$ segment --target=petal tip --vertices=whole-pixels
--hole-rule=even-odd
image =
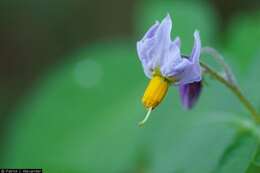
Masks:
[[[200,53],[201,49],[201,42],[200,35],[198,30],[195,30],[194,35],[194,44],[192,52],[190,58],[193,63],[198,62],[199,62]]]
[[[169,22],[171,25],[172,21],[171,17],[169,13],[167,13],[162,22],[162,23],[167,22]]]
[[[200,31],[196,29],[195,28],[194,35],[195,38],[200,38]]]
[[[179,36],[177,36],[173,42],[180,48],[181,44],[181,41]]]

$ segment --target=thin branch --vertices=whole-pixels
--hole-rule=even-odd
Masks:
[[[236,84],[236,80],[234,75],[231,69],[227,63],[225,62],[224,58],[216,49],[209,47],[203,47],[201,50],[201,54],[205,53],[211,55],[216,61],[218,63],[222,66],[224,70],[228,81],[235,85]]]
[[[260,119],[259,115],[256,110],[246,97],[242,94],[241,90],[234,84],[231,83],[220,75],[209,66],[206,64],[202,62],[200,62],[200,64],[208,73],[209,74],[214,78],[223,84],[231,90],[238,98],[245,107],[251,113],[252,117],[256,123],[260,124]]]

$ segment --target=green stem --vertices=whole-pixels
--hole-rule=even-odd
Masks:
[[[205,53],[211,55],[211,57],[213,57],[216,62],[222,66],[225,72],[226,78],[229,82],[235,85],[236,83],[235,77],[231,69],[227,63],[225,62],[224,58],[216,49],[209,47],[203,47],[201,50],[201,54]]]
[[[260,119],[259,115],[256,110],[250,102],[242,93],[239,87],[233,84],[232,84],[223,77],[216,72],[210,67],[206,64],[202,62],[200,62],[200,64],[208,73],[209,74],[214,78],[225,85],[227,87],[234,93],[241,102],[247,109],[251,114],[255,122],[259,124],[260,123]]]

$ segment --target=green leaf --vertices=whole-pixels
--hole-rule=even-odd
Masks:
[[[118,41],[111,42],[100,44],[84,49],[77,54],[71,57],[70,61],[56,69],[52,69],[46,77],[40,81],[35,89],[34,93],[26,97],[15,114],[16,118],[8,131],[8,136],[4,161],[0,167],[11,167],[15,168],[30,167],[39,167],[50,173],[59,172],[74,172],[78,173],[95,172],[125,172],[134,168],[140,163],[135,162],[139,156],[140,130],[137,125],[138,121],[142,118],[144,111],[140,102],[140,96],[143,91],[145,77],[135,52],[135,48],[124,42]]]
[[[211,173],[217,165],[219,160],[228,146],[232,144],[237,128],[232,124],[236,122],[236,117],[231,114],[223,113],[205,113],[193,111],[192,113],[179,111],[178,116],[183,118],[175,118],[168,116],[164,121],[159,129],[155,130],[154,134],[157,140],[151,139],[151,146],[153,162],[152,163],[152,172],[169,172],[192,173]],[[166,114],[162,114],[161,116],[166,116]],[[162,141],[167,141],[166,143]]]
[[[252,137],[250,133],[245,133],[243,134],[238,134],[231,145],[228,146],[221,158],[215,171],[217,173],[228,173],[232,172],[241,173],[247,172],[246,171],[251,163],[255,154],[257,145],[257,141],[255,137]]]
[[[260,171],[260,166],[256,165],[255,163],[251,163],[251,164],[248,169],[246,173],[259,173]]]
[[[254,161],[255,164],[260,167],[260,152],[259,148],[260,148],[258,145],[258,148]]]

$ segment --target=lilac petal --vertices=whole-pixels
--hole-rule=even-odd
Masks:
[[[191,63],[186,63],[186,66],[185,66],[181,64],[179,66],[181,67],[176,66],[175,68],[180,68],[183,70],[182,72],[175,75],[176,79],[177,77],[178,82],[174,83],[177,84],[182,85],[194,82],[197,82],[201,80],[201,70],[199,62],[201,47],[201,43],[199,33],[200,32],[196,31],[194,33],[194,46],[191,55],[187,60]]]
[[[164,52],[164,48],[165,49],[169,48],[171,41],[171,37],[172,21],[170,15],[168,14],[163,20],[161,23],[159,27],[156,36],[157,34],[157,40],[158,48],[160,48],[161,49],[157,51],[161,53],[160,54]]]
[[[150,78],[151,76],[152,71],[156,68],[160,67],[163,62],[164,56],[170,46],[171,40],[170,34],[171,32],[172,23],[171,19],[169,15],[167,15],[160,24],[157,22],[150,28],[143,38],[143,39],[137,42],[137,52],[140,60],[142,64],[146,75]]]
[[[172,21],[169,13],[162,21],[161,23],[157,22],[152,26],[141,40],[137,44],[137,52],[140,60],[143,66],[144,71],[147,77],[151,78],[152,74],[155,69],[159,68],[162,76],[167,77],[173,77],[177,80],[176,85],[182,85],[202,80],[201,79],[201,71],[199,61],[201,46],[200,36],[198,31],[194,31],[194,46],[191,55],[188,59],[181,57],[180,48],[180,40],[178,36],[172,43],[171,38]]]
[[[162,75],[168,77],[173,76],[177,73],[178,69],[174,68],[179,65],[183,60],[181,57],[180,50],[180,40],[178,36],[171,44],[168,51],[165,52],[165,56],[164,57],[162,65],[161,63],[161,68],[160,68]]]
[[[149,39],[151,40],[147,40],[146,42],[142,43],[142,41],[138,42],[137,43],[137,50],[138,56],[141,62],[145,73],[148,78],[151,78],[152,68],[152,64],[151,62],[152,60],[149,55],[149,52],[152,46],[154,46],[154,42],[153,39]]]
[[[173,42],[172,43],[173,45],[179,48],[181,47],[181,41],[179,37],[177,36]]]
[[[191,83],[200,81],[201,79],[201,69],[199,64],[195,64],[187,63],[186,67],[182,69],[184,70],[178,74],[175,75],[175,77],[178,81],[174,84],[180,85],[183,85]]]
[[[171,37],[172,21],[170,15],[168,14],[162,21],[158,28],[157,32],[156,33],[156,45],[151,49],[150,56],[154,57],[153,58],[152,63],[153,61],[152,68],[154,69],[158,67],[161,67],[164,61],[164,57],[166,53],[169,49],[171,42]]]
[[[154,25],[151,26],[144,36],[142,40],[151,38],[155,35],[156,31],[158,28],[160,23],[158,22],[160,21],[156,21]]]
[[[202,88],[202,83],[200,80],[199,82],[195,82],[187,84],[181,85],[179,87],[179,91],[181,99],[182,104],[184,108],[189,109],[193,108],[193,107],[196,103],[200,95]]]
[[[158,21],[152,26],[151,26],[145,35],[141,40],[137,42],[137,52],[139,57],[141,61],[144,59],[149,59],[147,52],[155,43],[156,39],[154,38],[155,36],[155,34],[159,26],[159,22]]]
[[[199,63],[199,60],[201,48],[201,42],[199,32],[196,30],[194,33],[194,46],[191,54],[190,59],[192,62],[193,63]]]
[[[143,65],[143,69],[146,76],[150,79],[151,79],[153,74],[153,70],[151,69],[147,66]]]
[[[138,41],[137,44],[137,50],[138,56],[143,66],[144,70],[145,73],[147,77],[151,78],[152,70],[152,62],[151,64],[152,58],[150,54],[151,50],[155,45],[156,43],[155,35],[157,30],[159,26],[159,22],[158,21],[151,27],[150,28],[142,39],[143,40]]]

